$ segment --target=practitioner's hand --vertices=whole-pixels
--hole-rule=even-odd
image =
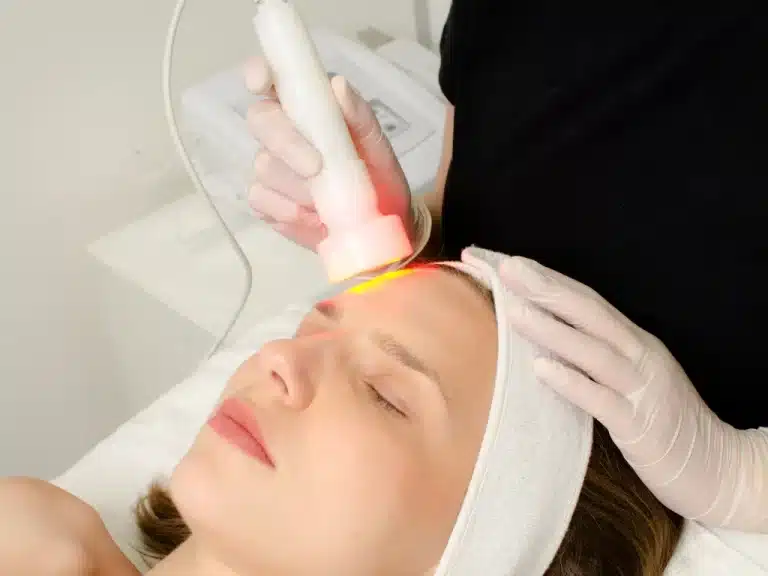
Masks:
[[[538,377],[569,400],[591,414],[605,426],[629,463],[662,503],[683,516],[706,524],[748,531],[768,532],[768,430],[739,431],[721,421],[704,403],[681,367],[661,341],[634,324],[593,290],[565,276],[524,258],[510,257],[501,260],[499,274],[510,292],[518,296],[517,305],[510,308],[510,322],[516,331],[537,345],[553,354],[555,358],[537,358],[535,365]],[[471,262],[473,248],[464,252],[463,259]]]
[[[1,478],[0,483],[0,574],[26,576],[140,576],[138,572],[121,552],[111,539],[98,514],[88,505],[66,492],[46,482],[27,478]]]
[[[310,181],[321,171],[322,159],[318,151],[301,134],[284,112],[276,98],[268,65],[263,58],[257,57],[249,62],[245,70],[246,83],[251,92],[264,97],[251,105],[248,114],[248,122],[251,133],[262,144],[254,163],[253,180],[249,195],[250,204],[256,214],[284,236],[303,246],[314,250],[327,233],[316,212],[310,193]],[[384,134],[372,108],[341,76],[332,79],[332,87],[359,155],[366,164],[374,185],[379,195],[379,209],[384,215],[395,214],[401,216],[406,227],[412,231],[413,224],[410,212],[410,193],[405,176],[388,139]]]

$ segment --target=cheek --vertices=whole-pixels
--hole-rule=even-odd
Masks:
[[[384,511],[394,512],[401,507],[401,503],[416,486],[418,474],[406,435],[396,429],[400,423],[386,422],[387,416],[381,417],[363,410],[359,416],[346,415],[342,418],[327,419],[307,428],[306,432],[311,436],[303,445],[303,454],[301,460],[307,467],[309,496],[318,505],[335,507],[337,518],[342,515],[359,522],[361,516],[385,516]]]
[[[301,487],[304,501],[297,510],[314,511],[308,517],[320,520],[312,531],[333,534],[331,541],[342,547],[335,552],[356,564],[360,573],[380,573],[384,565],[388,574],[409,572],[415,566],[421,567],[435,561],[444,546],[453,523],[446,521],[445,508],[452,508],[444,493],[432,480],[437,475],[430,465],[422,442],[411,424],[389,420],[389,416],[365,412],[362,419],[334,419],[332,427],[326,420],[323,426],[313,430],[312,440],[305,443],[309,449],[302,460],[308,465]]]
[[[221,399],[231,396],[237,392],[251,386],[258,381],[259,374],[258,371],[258,354],[253,354],[237,367],[237,368],[229,377],[220,398]]]
[[[290,566],[298,547],[291,537],[292,523],[290,503],[277,475],[225,443],[209,430],[203,429],[194,444],[173,472],[170,483],[171,495],[183,518],[198,543],[239,573],[265,573],[263,563]]]
[[[216,535],[230,537],[240,529],[239,520],[243,520],[243,494],[247,494],[255,482],[251,462],[229,447],[224,445],[209,430],[203,429],[194,444],[172,473],[169,487],[172,498],[185,521],[192,531],[206,537],[213,536],[212,540],[218,543],[219,539]],[[264,479],[258,478],[260,484],[265,484]]]

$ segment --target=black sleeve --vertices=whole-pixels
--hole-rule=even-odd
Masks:
[[[441,60],[439,72],[439,85],[445,97],[451,104],[455,105],[455,91],[456,63],[454,55],[455,40],[454,31],[454,5],[452,4],[448,14],[447,19],[442,31],[439,48]]]

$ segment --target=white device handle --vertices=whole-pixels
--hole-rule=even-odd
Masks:
[[[332,281],[338,281],[403,260],[414,253],[402,219],[396,215],[383,215],[379,212],[377,194],[364,162],[360,159],[312,38],[292,3],[287,0],[256,0],[257,13],[254,19],[254,26],[273,77],[274,85],[284,111],[298,129],[319,151],[323,160],[322,172],[311,181],[310,189],[317,213],[327,228],[327,237],[318,245],[317,250]]]
[[[309,33],[292,3],[285,0],[256,0],[257,13],[254,19],[254,25],[265,57],[270,66],[276,90],[284,111],[303,135],[318,149],[323,159],[323,171],[313,183],[311,190],[318,215],[328,228],[347,228],[378,216],[377,197],[364,162],[360,159],[330,85],[328,77]]]

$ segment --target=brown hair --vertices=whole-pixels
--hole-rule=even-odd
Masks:
[[[682,519],[659,502],[627,463],[603,426],[595,422],[592,450],[580,496],[566,534],[545,576],[661,576],[674,551],[682,531]],[[147,560],[159,560],[170,554],[189,537],[190,532],[166,489],[158,482],[152,484],[147,494],[137,504],[135,514],[141,535],[142,553]],[[467,274],[454,268],[446,267],[448,273],[466,280],[492,305],[493,299],[491,291]]]

